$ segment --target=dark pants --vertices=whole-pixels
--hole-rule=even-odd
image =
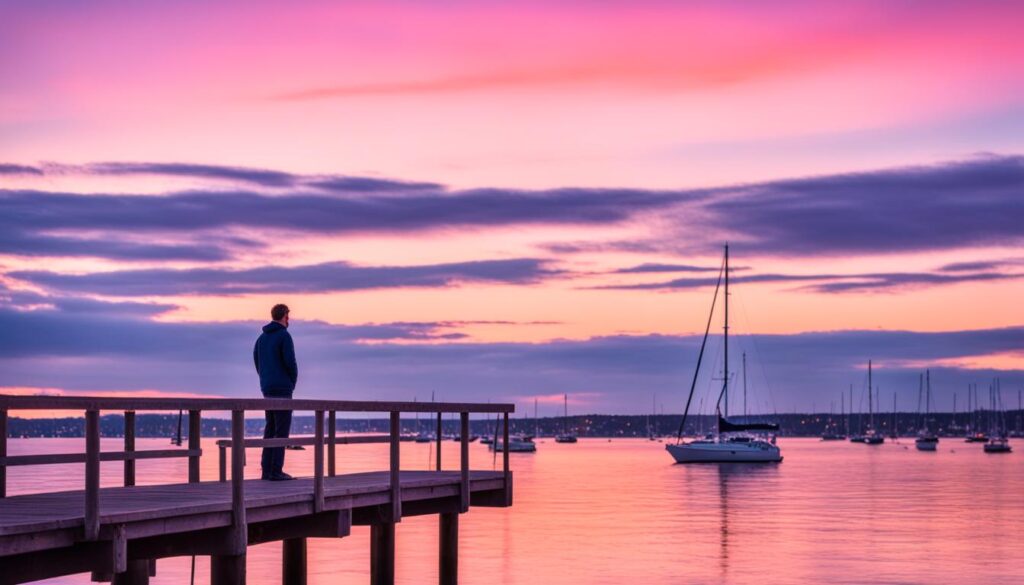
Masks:
[[[292,415],[291,410],[277,410],[275,411],[266,411],[266,423],[263,437],[267,439],[272,438],[289,438]],[[285,451],[284,447],[263,448],[261,463],[263,477],[283,472]]]

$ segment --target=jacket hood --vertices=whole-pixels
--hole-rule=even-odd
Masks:
[[[285,326],[275,321],[272,321],[263,327],[262,331],[267,334],[273,333],[287,328]]]

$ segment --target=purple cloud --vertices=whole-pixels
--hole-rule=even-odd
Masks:
[[[442,288],[464,283],[498,283],[518,285],[531,284],[563,274],[537,259],[521,258],[410,266],[358,266],[343,261],[291,267],[273,266],[241,270],[218,269],[214,268],[126,270],[83,274],[65,274],[47,271],[16,271],[8,273],[10,277],[55,290],[80,294],[95,294],[120,297],[126,296],[229,295],[260,293],[306,293],[410,287]]]

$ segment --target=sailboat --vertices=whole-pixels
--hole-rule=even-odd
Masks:
[[[876,432],[874,427],[873,406],[872,360],[868,361],[868,385],[869,419],[868,426],[865,432],[851,437],[850,441],[872,445],[876,445],[884,443],[884,436]]]
[[[556,443],[577,443],[578,440],[576,435],[568,431],[567,394],[564,394],[564,406],[563,429],[561,434],[556,435],[555,439]]]
[[[729,246],[725,245],[723,264],[716,286],[711,308],[692,383],[675,444],[667,444],[665,448],[677,463],[715,462],[734,463],[761,462],[781,462],[783,458],[780,448],[775,444],[774,435],[770,441],[755,433],[778,432],[778,425],[763,423],[735,423],[728,420],[728,395],[729,373],[728,350],[729,312]],[[718,400],[718,405],[725,405],[724,413],[716,406],[718,425],[717,433],[710,439],[701,439],[685,442],[682,438],[686,420],[696,386],[701,363],[709,334],[719,289],[724,275],[724,323],[723,328],[724,350],[723,385]]]
[[[419,412],[416,413],[415,424],[417,432],[414,438],[415,443],[432,443],[436,438],[433,434],[422,430],[419,418]],[[432,391],[431,396],[431,402],[434,402],[434,394]],[[416,397],[414,397],[414,402],[416,402]]]
[[[983,448],[985,453],[1008,453],[1012,451],[1008,438],[1007,427],[1001,397],[1001,389],[999,379],[996,379],[994,383],[990,388],[990,397],[991,409],[993,413],[993,428],[990,434],[990,438]]]
[[[927,386],[925,392],[925,414],[922,427],[915,442],[916,450],[925,451],[936,451],[939,440],[938,436],[930,431],[929,425],[930,413],[930,371],[926,371],[927,381]],[[919,409],[920,407],[920,395],[922,382],[919,380]]]
[[[838,432],[837,427],[837,423],[833,420],[834,408],[834,402],[830,406],[830,412],[825,432],[821,436],[821,441],[833,441],[846,439],[846,437]]]
[[[989,437],[984,432],[980,430],[980,423],[978,411],[979,409],[977,391],[976,385],[969,385],[968,392],[968,408],[970,415],[969,420],[970,422],[967,436],[965,438],[965,442],[971,443],[975,443],[979,442],[984,443],[988,441]],[[973,410],[971,407],[972,394],[973,396]]]

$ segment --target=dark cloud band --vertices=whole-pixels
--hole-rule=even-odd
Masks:
[[[494,283],[520,285],[530,284],[558,276],[562,272],[547,267],[544,260],[521,258],[412,266],[359,266],[343,262],[336,262],[291,267],[271,266],[242,270],[216,269],[212,268],[127,270],[84,274],[65,274],[46,271],[14,271],[7,276],[66,293],[91,294],[121,297],[142,296],[223,295],[269,293],[314,293],[409,287],[436,288],[453,286],[462,283]]]

